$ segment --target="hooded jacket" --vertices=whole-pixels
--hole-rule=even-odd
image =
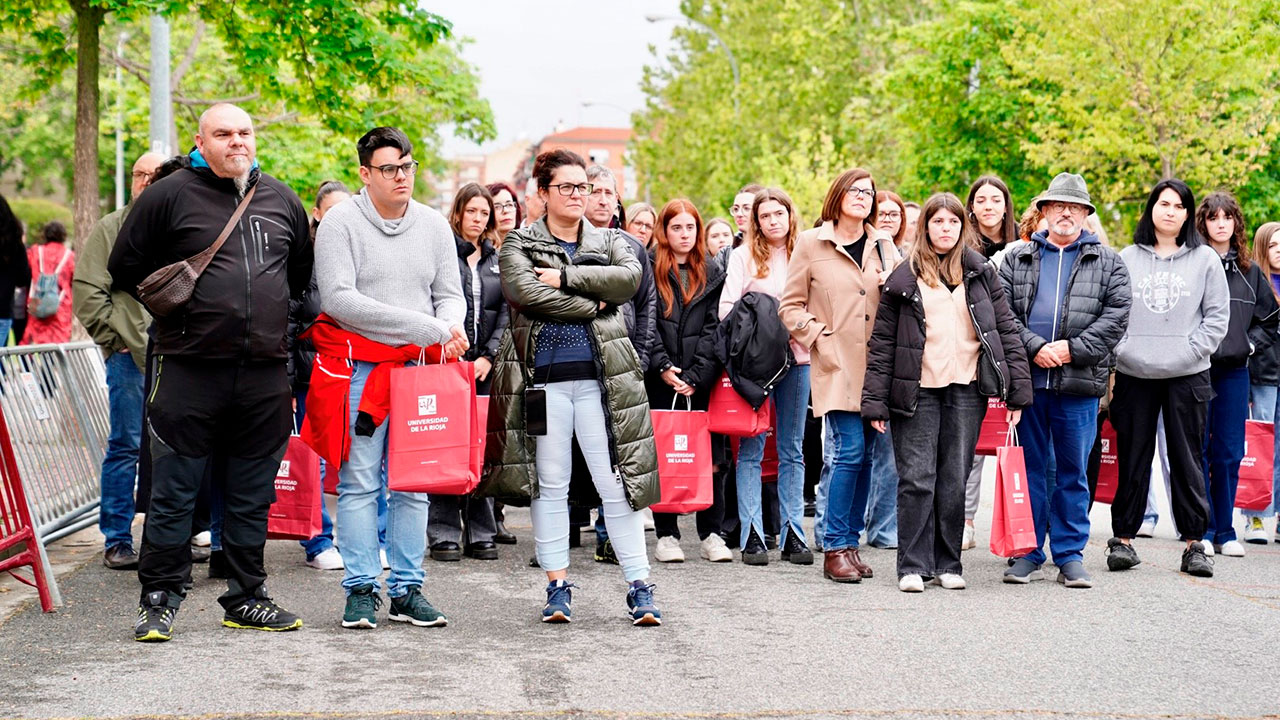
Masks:
[[[1256,264],[1251,264],[1247,271],[1241,269],[1236,249],[1231,249],[1222,259],[1222,265],[1226,276],[1230,301],[1230,316],[1226,334],[1211,358],[1212,366],[1223,368],[1238,368],[1246,365],[1254,354],[1268,355],[1276,340],[1280,306],[1276,300],[1268,279]]]
[[[619,231],[597,229],[583,221],[579,227],[579,246],[573,259],[556,243],[543,218],[529,227],[509,232],[499,252],[503,291],[511,306],[511,321],[502,339],[492,376],[483,479],[476,492],[515,505],[528,505],[539,493],[536,458],[536,439],[526,433],[524,417],[524,391],[534,365],[534,341],[546,321],[579,321],[587,323],[603,399],[611,460],[633,510],[646,507],[659,500],[656,450],[641,369],[618,307],[632,299],[641,280],[641,265]],[[561,269],[561,288],[554,288],[539,280],[533,268]],[[571,496],[588,496],[570,487]]]
[[[193,297],[185,308],[168,316],[154,318],[155,354],[193,357],[207,360],[284,361],[287,355],[286,336],[290,298],[300,296],[310,280],[314,260],[307,213],[293,190],[254,167],[250,172],[247,185],[259,188],[224,244],[195,284]],[[207,250],[225,226],[242,198],[232,179],[216,176],[197,151],[192,151],[192,168],[180,170],[151,186],[136,199],[121,228],[107,264],[115,287],[137,297],[137,285],[154,271]]]
[[[861,416],[867,420],[890,420],[890,413],[914,416],[919,394],[926,337],[924,307],[916,276],[909,262],[902,262],[884,284],[870,347],[863,390]],[[1010,408],[1021,409],[1031,405],[1033,396],[1026,354],[1018,329],[994,269],[980,253],[966,247],[963,256],[963,279],[971,317],[980,345],[977,373],[978,390],[983,395],[1004,400]]]
[[[655,409],[669,409],[674,398],[674,391],[661,377],[662,372],[673,366],[681,368],[680,378],[694,387],[693,406],[698,409],[705,409],[713,385],[719,376],[720,366],[715,353],[716,331],[719,325],[718,303],[725,276],[724,261],[726,254],[706,258],[706,281],[703,289],[686,303],[680,291],[678,272],[673,269],[665,280],[673,289],[672,306],[668,314],[660,298],[655,305],[656,317],[654,338],[650,350],[650,369],[646,374],[646,384],[651,403]]]
[[[1033,235],[1031,243],[1010,248],[1000,268],[1001,282],[1030,364],[1046,343],[1066,339],[1072,359],[1070,364],[1047,371],[1049,389],[1065,394],[1098,397],[1105,395],[1110,370],[1114,363],[1113,351],[1125,332],[1132,300],[1127,268],[1115,252],[1101,245],[1096,236],[1086,231],[1078,239],[1078,255],[1068,275],[1047,277],[1040,271],[1043,254],[1059,252],[1048,240],[1046,230]],[[1033,331],[1028,325],[1033,305],[1044,282],[1055,288],[1057,336],[1046,337]],[[1037,380],[1036,389],[1044,387]]]
[[[1226,334],[1229,322],[1229,292],[1220,256],[1208,246],[1180,247],[1171,256],[1160,258],[1151,245],[1135,244],[1121,250],[1120,257],[1128,268],[1131,284],[1132,301],[1127,332],[1116,349],[1118,371],[1133,377],[1148,379],[1165,379],[1192,375],[1209,369],[1212,356]]]

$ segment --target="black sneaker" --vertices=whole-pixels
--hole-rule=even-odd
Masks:
[[[410,586],[406,595],[391,598],[389,619],[399,622],[407,622],[419,627],[442,627],[447,625],[447,617],[431,605],[421,593],[419,586]]]
[[[142,642],[161,642],[170,640],[172,636],[172,629],[177,609],[169,606],[168,594],[163,591],[154,591],[147,594],[139,604],[138,615],[135,625],[135,640]]]
[[[376,611],[382,604],[382,599],[373,583],[352,588],[346,599],[345,608],[342,623],[342,628],[353,629],[373,629],[377,627]]]
[[[126,544],[121,544],[107,549],[103,555],[103,563],[107,568],[121,570],[128,570],[137,569],[139,560],[138,555],[130,545]]]
[[[595,562],[604,563],[619,564],[616,554],[612,545],[611,540],[607,539],[601,543],[597,543],[594,558]]]
[[[787,532],[783,549],[781,552],[781,559],[790,563],[800,565],[813,565],[813,554],[797,533],[791,532]]]
[[[1107,545],[1107,566],[1110,571],[1119,571],[1129,569],[1141,563],[1136,552],[1131,545],[1123,543],[1117,538],[1110,538]]]
[[[741,555],[742,562],[747,565],[767,565],[769,561],[767,548],[754,529],[751,529],[745,545],[742,550]]]
[[[238,629],[249,629],[273,632],[290,631],[301,628],[303,624],[299,617],[274,603],[266,594],[265,588],[260,587],[256,595],[243,599],[226,610],[222,624],[226,627]]]
[[[1193,542],[1184,552],[1182,556],[1181,572],[1197,577],[1213,577],[1213,560],[1206,556],[1203,542]]]

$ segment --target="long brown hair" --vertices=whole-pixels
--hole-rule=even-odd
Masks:
[[[455,234],[460,238],[466,238],[461,230],[462,219],[466,206],[473,198],[482,197],[487,203],[490,213],[488,221],[478,240],[482,241],[488,238],[496,247],[496,219],[494,211],[493,197],[485,187],[470,181],[459,189],[453,203],[449,217],[450,226]]]
[[[963,277],[963,254],[966,247],[972,247],[976,231],[958,197],[950,193],[940,193],[930,197],[923,206],[915,238],[911,245],[909,260],[913,272],[919,281],[931,287],[936,287],[940,279],[950,285],[958,285]],[[933,216],[943,210],[950,212],[961,220],[961,231],[958,242],[940,259],[928,239],[928,225]]]
[[[1229,248],[1237,252],[1237,263],[1242,271],[1247,271],[1251,265],[1248,251],[1246,230],[1242,211],[1236,199],[1229,192],[1217,191],[1211,193],[1203,199],[1196,212],[1195,219],[1196,229],[1207,244],[1210,238],[1207,228],[1207,222],[1221,212],[1225,213],[1233,222],[1233,232],[1229,240]]]
[[[999,244],[1006,246],[1017,239],[1018,222],[1013,218],[1015,210],[1008,187],[999,177],[992,175],[985,175],[977,179],[970,188],[967,201],[964,207],[966,212],[962,219],[966,221],[966,225],[972,225],[973,231],[969,238],[976,250],[982,251],[983,237],[977,226],[976,216],[973,215],[973,205],[976,194],[984,186],[992,186],[1001,192],[1004,200],[1005,208],[1001,223],[998,240]]]
[[[766,188],[757,192],[753,201],[747,237],[751,256],[756,266],[756,278],[766,278],[769,273],[768,261],[772,251],[771,242],[761,233],[758,217],[759,208],[764,202],[773,201],[780,203],[788,211],[789,227],[785,246],[787,258],[791,256],[798,233],[799,220],[793,201],[784,191],[778,188]]]
[[[669,279],[677,267],[677,262],[666,233],[667,226],[678,214],[687,213],[693,217],[696,225],[696,240],[685,261],[688,277],[688,285],[680,288],[682,302],[687,303],[705,288],[707,277],[707,252],[705,230],[699,212],[688,199],[678,198],[666,203],[659,214],[654,230],[654,275],[656,287],[664,309],[664,317],[670,317],[674,309],[674,290]],[[676,282],[680,280],[679,272],[675,272]]]
[[[1264,273],[1274,290],[1275,285],[1271,280],[1271,274],[1280,274],[1280,268],[1272,267],[1269,255],[1269,246],[1274,236],[1280,233],[1280,222],[1266,222],[1256,230],[1253,241],[1253,259]],[[1280,299],[1280,293],[1277,293],[1277,299]]]

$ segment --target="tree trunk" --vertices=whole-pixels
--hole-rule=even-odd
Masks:
[[[70,5],[75,14],[77,37],[75,144],[73,174],[74,248],[79,251],[99,217],[98,133],[99,129],[99,33],[106,11],[87,0],[70,0]]]

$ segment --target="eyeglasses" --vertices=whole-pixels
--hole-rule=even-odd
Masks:
[[[880,212],[876,215],[878,219],[891,220],[896,220],[901,218],[902,214],[897,211],[889,211],[887,212]]]
[[[499,203],[495,203],[494,207],[496,211],[510,211],[514,210],[517,206],[514,201],[509,201],[507,202]]]
[[[1073,214],[1084,211],[1085,207],[1076,203],[1054,202],[1044,203],[1042,207],[1045,214],[1059,214],[1065,211],[1070,212]]]
[[[851,187],[845,192],[869,199],[875,197],[875,190]]]
[[[640,221],[637,221],[630,224],[639,229],[647,231],[652,231],[654,228],[654,224]]]
[[[133,171],[131,174],[133,179],[148,179],[152,177],[156,174],[155,172],[137,171]]]
[[[559,194],[566,197],[571,196],[576,192],[578,195],[585,196],[592,194],[594,186],[592,183],[583,183],[579,184],[565,183],[549,185],[547,187],[556,189]]]
[[[378,166],[365,165],[365,167],[378,170],[383,178],[387,180],[394,180],[402,170],[407,177],[414,176],[419,165],[418,161],[411,161],[401,165],[390,164]]]

